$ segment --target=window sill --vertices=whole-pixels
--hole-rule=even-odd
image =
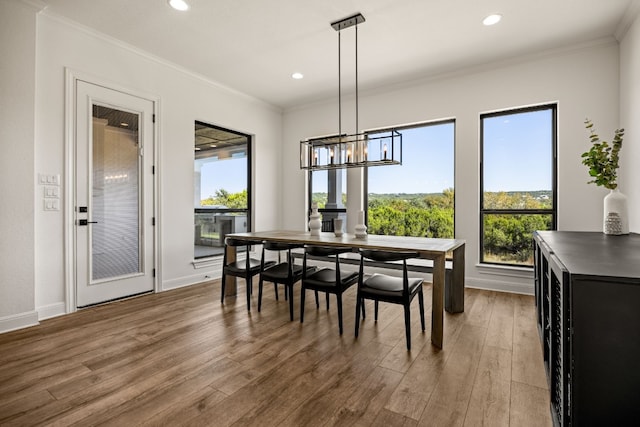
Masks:
[[[533,278],[534,274],[533,268],[514,266],[487,264],[480,263],[476,265],[477,271],[481,274],[487,274],[513,277],[531,279]]]
[[[194,269],[208,268],[213,267],[218,267],[222,265],[222,256],[219,255],[205,258],[195,259],[192,262]]]

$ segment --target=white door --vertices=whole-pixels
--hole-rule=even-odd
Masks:
[[[152,291],[154,287],[154,182],[153,178],[154,140],[154,105],[152,101],[76,79],[76,106],[75,209],[74,216],[75,230],[76,306],[81,307]]]

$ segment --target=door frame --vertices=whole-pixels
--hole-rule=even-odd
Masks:
[[[154,293],[159,291],[159,285],[162,281],[161,257],[157,255],[161,253],[161,245],[159,229],[162,222],[160,216],[160,171],[158,167],[160,157],[159,148],[160,97],[127,87],[100,77],[65,67],[65,132],[64,198],[63,209],[64,227],[63,225],[64,246],[65,310],[67,314],[77,311],[76,290],[77,281],[76,274],[76,258],[77,252],[75,234],[75,200],[76,174],[75,170],[76,158],[76,81],[82,81],[145,99],[153,103],[153,112],[155,119],[153,126],[152,144],[154,148],[153,163],[155,172],[151,183],[153,190],[152,214],[155,218],[155,225],[152,230],[153,236],[153,248],[146,248],[153,251],[154,265],[150,268],[155,268],[154,287]]]

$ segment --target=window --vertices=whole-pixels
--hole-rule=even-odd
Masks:
[[[455,120],[437,122],[368,132],[372,136],[379,136],[393,130],[402,133],[402,165],[367,167],[366,190],[366,199],[368,233],[375,234],[445,238],[454,238],[454,174]]]
[[[487,263],[526,266],[533,266],[532,233],[536,230],[550,230],[556,228],[556,126],[557,106],[554,104],[480,115],[481,137],[480,246],[480,262]]]
[[[309,172],[309,209],[313,203],[317,203],[318,209],[322,216],[322,231],[333,231],[333,218],[342,218],[346,224],[346,169],[336,169],[332,170],[321,170]]]
[[[194,259],[223,254],[225,236],[230,233],[250,231],[251,197],[250,188],[251,140],[250,136],[196,121],[195,126],[194,199]]]

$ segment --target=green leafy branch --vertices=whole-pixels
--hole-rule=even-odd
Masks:
[[[581,155],[583,164],[589,168],[589,174],[593,179],[587,182],[613,190],[617,188],[617,171],[619,167],[619,153],[621,149],[624,133],[624,129],[616,129],[611,144],[606,141],[601,140],[595,131],[594,125],[591,120],[587,118],[584,123],[586,128],[590,131],[590,140],[592,144],[591,148],[586,152]]]

